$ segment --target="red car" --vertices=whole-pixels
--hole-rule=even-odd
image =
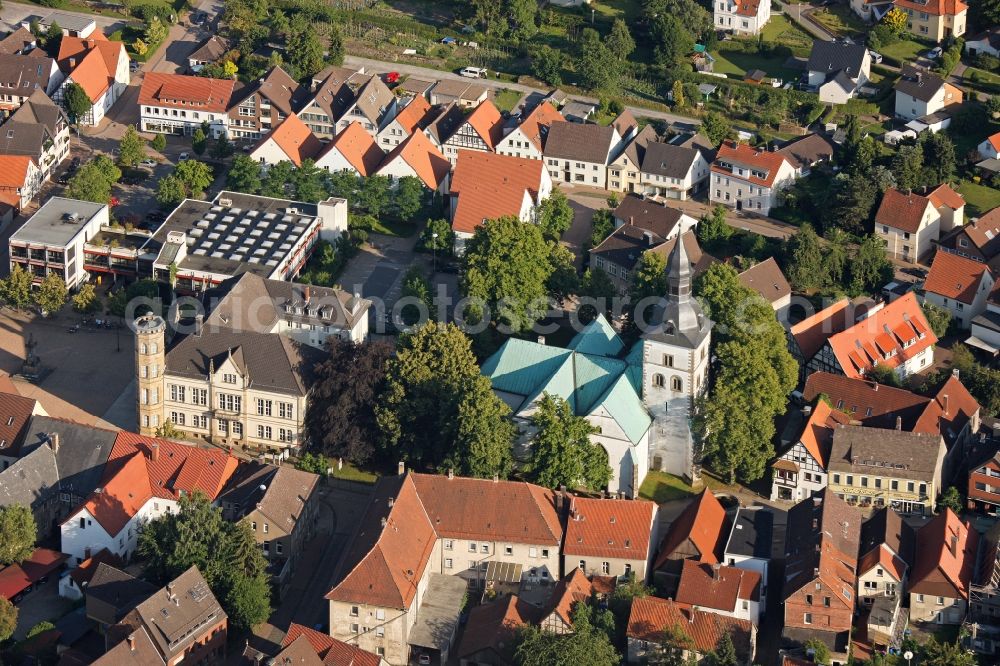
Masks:
[[[112,196],[109,201],[109,205],[110,207],[114,207],[118,206],[120,203],[119,198]]]
[[[399,82],[400,76],[399,72],[392,71],[385,74],[385,83],[390,84],[394,84]]]

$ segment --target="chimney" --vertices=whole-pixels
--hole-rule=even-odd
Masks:
[[[52,433],[49,438],[49,443],[52,450],[54,454],[58,454],[60,443],[60,437],[58,433]]]
[[[130,634],[127,638],[128,643],[130,651],[134,652],[135,650],[135,638],[134,634]]]
[[[202,334],[203,325],[204,317],[203,313],[199,313],[195,315],[195,330],[194,335],[199,338]]]
[[[381,527],[384,528],[386,527],[387,523],[387,519],[386,517],[382,517],[381,520]]]
[[[721,568],[721,564],[717,562],[712,565],[712,576],[713,580],[717,580],[720,578]]]
[[[454,477],[454,472],[453,468],[450,468],[449,467],[447,477],[448,475],[448,479],[453,479]]]
[[[947,416],[949,415],[949,397],[947,393],[942,396],[942,400],[944,415]]]
[[[896,419],[896,424],[895,428],[897,431],[901,431],[902,427],[902,421],[901,416],[897,416]]]
[[[398,463],[397,472],[399,476],[403,476],[405,473],[405,462],[403,461],[399,461]]]
[[[70,57],[69,60],[69,66],[71,69],[76,67],[76,58],[74,57]]]
[[[958,534],[952,534],[951,539],[950,546],[951,552],[954,557],[958,557]]]
[[[153,462],[158,462],[159,458],[159,446],[157,443],[153,443],[151,448],[150,459]]]
[[[630,216],[629,219],[629,224],[630,226],[634,226],[634,216]]]
[[[917,71],[915,77],[918,84],[918,85],[922,85],[923,74],[921,71]]]
[[[493,476],[493,482],[496,483],[499,481],[498,474],[494,473]]]
[[[957,379],[960,379],[960,369],[956,368],[953,368],[952,372],[952,376]]]
[[[648,231],[643,231],[643,237],[644,243],[646,247],[653,247],[653,236],[652,232]]]
[[[305,285],[303,288],[303,297],[306,303],[308,303],[310,299],[310,285]]]
[[[538,335],[537,340],[538,344],[543,345],[547,344],[546,343],[546,339],[544,335]]]

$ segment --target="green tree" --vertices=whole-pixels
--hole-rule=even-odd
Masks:
[[[260,171],[260,165],[247,155],[239,154],[234,159],[227,173],[227,188],[234,191],[254,194],[258,192],[261,186]]]
[[[689,661],[684,654],[694,649],[695,645],[694,640],[684,628],[678,624],[667,625],[663,630],[663,636],[659,645],[654,647],[651,662],[661,666],[689,666]]]
[[[492,314],[492,321],[506,325],[515,331],[527,331],[547,310],[546,287],[552,268],[550,258],[551,250],[546,243],[538,226],[524,222],[511,215],[486,222],[478,227],[472,239],[468,242],[464,258],[465,272],[462,281],[462,292],[489,307]],[[484,313],[473,306],[471,315],[480,318]]]
[[[616,18],[613,23],[611,31],[605,42],[611,54],[619,60],[623,62],[627,61],[635,49],[636,44],[625,21],[621,18]]]
[[[942,183],[948,183],[954,180],[957,168],[957,162],[955,146],[948,134],[941,132],[925,132],[920,135],[919,145],[922,149],[924,169],[923,184],[929,187],[934,187]]]
[[[232,155],[234,151],[234,147],[225,134],[220,133],[216,140],[211,144],[210,155],[213,159],[222,160]]]
[[[728,241],[734,232],[733,227],[729,225],[726,219],[727,211],[723,205],[716,205],[709,214],[703,216],[695,232],[702,245],[708,249],[713,249],[722,245]]]
[[[726,117],[719,113],[711,111],[706,113],[702,120],[701,131],[709,140],[713,146],[719,146],[723,141],[731,136],[733,132],[732,125]]]
[[[58,312],[65,304],[68,297],[68,293],[66,285],[62,278],[56,273],[49,273],[40,283],[33,293],[33,298],[35,303],[41,311],[51,314]]]
[[[8,277],[0,281],[0,294],[7,305],[15,309],[21,310],[27,307],[31,302],[32,297],[31,293],[32,281],[31,274],[18,264],[13,264]]]
[[[177,165],[173,174],[184,184],[187,196],[195,198],[200,198],[208,187],[213,182],[214,176],[211,167],[203,162],[192,160],[185,160]]]
[[[88,283],[84,283],[72,298],[73,307],[77,312],[86,313],[94,311],[99,306],[99,302],[94,285]]]
[[[923,152],[918,145],[902,145],[891,161],[891,169],[895,177],[897,186],[900,190],[904,191],[917,189],[923,182]]]
[[[575,255],[566,247],[553,241],[550,245],[550,261],[552,269],[546,283],[546,288],[549,295],[560,302],[570,295],[577,292],[580,286],[580,279],[575,266]]]
[[[814,663],[821,664],[830,664],[830,650],[820,639],[810,639],[805,642],[804,646],[808,654],[812,656]]]
[[[590,248],[599,246],[614,230],[614,218],[612,210],[606,209],[599,209],[594,212],[592,219],[592,232],[589,241]]]
[[[126,129],[119,144],[119,162],[123,165],[129,167],[133,167],[141,161],[146,158],[145,146],[145,142],[134,127],[129,125]]]
[[[57,57],[60,50],[63,35],[61,26],[57,22],[53,21],[50,25],[45,34],[44,43],[44,47],[47,53],[53,58]]]
[[[44,620],[37,623],[29,629],[26,635],[26,638],[30,638],[37,635],[50,630],[55,629],[55,625],[51,621]]]
[[[538,4],[536,0],[505,0],[505,13],[508,19],[510,37],[517,41],[528,40],[537,33],[536,17],[538,12]]]
[[[938,500],[937,507],[939,511],[948,508],[957,514],[960,514],[964,508],[960,491],[954,486],[949,486]]]
[[[161,425],[156,428],[155,436],[162,439],[177,440],[184,440],[184,434],[181,430],[177,428],[173,421],[169,419],[165,419]]]
[[[436,250],[439,257],[444,256],[441,254],[450,251],[454,243],[454,233],[449,222],[444,219],[429,220],[421,235],[419,242],[421,248],[427,251]]]
[[[529,53],[532,75],[544,82],[554,86],[562,86],[562,71],[564,64],[564,59],[562,51],[543,44],[530,46]]]
[[[684,82],[678,78],[672,85],[671,92],[675,108],[681,109],[685,107],[686,104],[684,96]]]
[[[1000,0],[981,0],[970,5],[970,14],[974,24],[979,27],[985,29],[990,26],[1000,24]]]
[[[145,32],[146,42],[151,45],[158,44],[161,42],[167,37],[168,31],[167,27],[161,22],[159,18],[154,16],[149,22]]]
[[[467,471],[458,463],[459,452],[471,448],[475,442],[485,443],[496,437],[488,430],[506,428],[507,410],[500,404],[493,402],[494,394],[475,389],[473,385],[481,380],[489,384],[489,380],[481,375],[468,338],[456,325],[431,322],[400,337],[396,356],[386,364],[386,387],[375,406],[376,421],[381,432],[382,446],[386,452],[397,458],[440,468],[447,460],[460,470]],[[463,417],[463,410],[480,410],[484,413],[473,419],[467,411]],[[469,394],[479,400],[479,404],[467,403]],[[504,470],[489,470],[493,474]]]
[[[66,197],[80,200],[105,204],[109,202],[113,186],[121,177],[121,172],[111,159],[104,155],[100,155],[83,165],[69,181],[66,192]]]
[[[299,458],[296,464],[297,469],[319,475],[326,476],[331,465],[330,460],[325,456],[321,454],[315,454],[308,452]]]
[[[392,203],[397,216],[403,220],[409,220],[419,212],[423,204],[424,192],[424,186],[418,178],[410,176],[406,176],[399,179],[392,196]]]
[[[907,24],[909,20],[905,11],[897,7],[892,9],[883,16],[882,20],[882,24],[886,26],[892,34],[901,35],[906,31]]]
[[[326,59],[329,63],[338,67],[343,65],[344,59],[346,53],[344,41],[338,24],[332,22],[328,24]]]
[[[236,627],[242,631],[249,631],[253,626],[266,621],[271,612],[270,597],[271,592],[268,577],[264,572],[255,576],[237,576],[228,587],[225,597],[225,609],[230,619]]]
[[[169,174],[160,180],[158,184],[155,196],[157,202],[161,209],[166,210],[171,210],[181,203],[185,199],[187,192],[185,185],[176,174]]]
[[[516,646],[515,663],[519,666],[617,666],[621,659],[605,633],[592,627],[566,634],[555,634],[530,625],[518,630],[515,639]]]
[[[849,261],[849,249],[848,245],[850,241],[848,234],[837,228],[831,228],[826,235],[826,254],[823,260],[822,273],[829,285],[843,285]]]
[[[977,660],[974,653],[962,647],[958,642],[954,643],[940,642],[932,635],[920,649],[921,658],[919,666],[976,666]]]
[[[153,138],[151,142],[151,147],[156,151],[162,153],[166,146],[166,139],[165,135],[161,134],[156,134]]]
[[[886,245],[884,240],[873,234],[869,234],[862,239],[858,251],[850,265],[850,274],[849,293],[854,296],[862,294],[876,294],[883,285],[890,281],[894,272],[892,264],[886,255]]]
[[[265,177],[262,183],[260,194],[268,197],[287,198],[289,193],[288,188],[294,177],[294,166],[288,160],[284,160],[276,164],[271,165],[267,170]]]
[[[634,304],[648,297],[661,297],[667,293],[666,267],[666,256],[656,252],[647,252],[642,255],[633,274],[629,292],[631,302]]]
[[[614,298],[619,295],[618,288],[605,270],[597,268],[588,268],[580,281],[579,296],[594,299],[599,303],[604,303],[603,312],[607,313],[610,309]],[[590,321],[599,313],[589,306],[581,306],[580,316],[582,321]],[[593,311],[584,312],[589,309]]]
[[[326,190],[324,185],[325,171],[317,167],[314,160],[307,158],[302,163],[293,173],[293,183],[297,200],[315,203],[327,196]]]
[[[466,476],[485,478],[496,475],[500,478],[507,478],[513,468],[512,447],[518,431],[510,418],[510,408],[493,393],[490,380],[480,375],[467,380],[458,408],[456,441],[453,451],[445,457],[442,467],[454,469],[456,473]]]
[[[365,178],[357,197],[358,205],[369,214],[375,217],[379,217],[382,212],[387,208],[390,202],[390,184],[387,177],[379,175],[373,175]]]
[[[537,432],[532,443],[530,469],[535,482],[543,487],[554,488],[565,485],[571,488],[584,487],[595,490],[606,488],[610,482],[612,473],[607,454],[601,446],[590,441],[590,436],[598,431],[585,418],[574,414],[568,402],[560,397],[544,393],[542,398],[536,402],[536,410],[530,418]]]
[[[931,302],[926,300],[921,304],[922,310],[930,325],[932,330],[937,337],[941,338],[945,336],[952,321],[952,316],[950,311]]]
[[[593,90],[607,90],[614,86],[616,73],[615,60],[598,33],[594,29],[586,28],[581,34],[579,51],[575,64],[575,68],[581,83],[584,87]]]
[[[803,224],[788,241],[786,253],[788,260],[787,272],[789,281],[795,290],[801,291],[818,290],[828,285],[828,276],[824,270],[824,249],[818,236],[810,224]]]
[[[205,130],[201,127],[197,127],[192,134],[192,149],[194,153],[200,157],[203,155],[207,147],[207,143],[208,139]]]
[[[17,626],[18,610],[6,597],[0,596],[0,642],[5,641],[12,636]]]
[[[432,287],[420,266],[414,264],[403,277],[401,297],[412,301],[414,299],[425,307],[428,315],[433,313],[434,302],[432,292]],[[422,317],[421,308],[414,303],[402,308],[400,314],[406,326],[412,326],[418,323]]]
[[[731,633],[725,632],[719,640],[714,651],[709,655],[709,659],[711,666],[738,666],[739,661],[733,641]]]
[[[679,65],[685,57],[693,51],[695,39],[691,32],[686,29],[680,18],[670,13],[664,13],[656,17],[651,24],[651,32],[653,40],[655,58],[658,64],[669,69]]]
[[[573,210],[566,195],[559,189],[554,189],[549,197],[543,200],[539,205],[536,211],[536,221],[542,231],[543,237],[549,241],[558,241],[567,230],[571,227],[574,215]]]
[[[324,48],[316,33],[315,26],[306,19],[304,14],[296,13],[290,23],[290,35],[288,39],[288,62],[295,77],[301,79],[313,76],[321,70],[324,64],[323,55]]]
[[[0,563],[7,565],[19,563],[30,557],[34,550],[38,532],[35,520],[29,508],[20,504],[12,504],[5,507],[0,507]]]

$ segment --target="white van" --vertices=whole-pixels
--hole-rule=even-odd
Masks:
[[[466,67],[460,70],[459,74],[464,77],[473,78],[487,78],[488,74],[488,70],[486,68],[472,67]]]

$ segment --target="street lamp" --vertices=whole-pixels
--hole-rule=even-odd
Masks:
[[[908,650],[903,653],[903,658],[907,661],[907,665],[910,666],[911,661],[914,655],[913,651]]]
[[[432,233],[432,258],[433,272],[436,273],[436,241],[439,236],[439,233]]]

